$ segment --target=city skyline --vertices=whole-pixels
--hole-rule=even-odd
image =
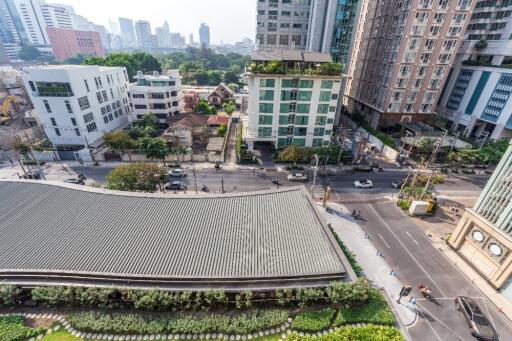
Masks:
[[[219,0],[216,4],[216,10],[212,11],[207,0],[190,0],[185,3],[177,0],[166,1],[162,0],[149,0],[149,4],[154,5],[141,7],[133,3],[123,3],[123,7],[119,7],[117,2],[106,2],[98,0],[91,0],[85,3],[77,0],[59,0],[58,3],[74,6],[75,12],[91,21],[109,28],[109,19],[117,23],[119,17],[129,18],[134,21],[145,20],[151,23],[152,28],[162,26],[165,20],[169,21],[170,32],[178,32],[187,37],[191,34],[198,38],[198,31],[201,23],[205,23],[210,27],[212,43],[217,44],[221,42],[226,43],[234,43],[246,38],[254,39],[256,27],[254,14],[256,6],[256,2],[252,0]],[[225,16],[219,16],[218,12],[229,13],[230,20],[225,20]],[[161,10],[154,11],[155,6]],[[99,12],[97,8],[105,9]]]

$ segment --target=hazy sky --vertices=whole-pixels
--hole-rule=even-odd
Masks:
[[[154,27],[162,25],[164,20],[168,20],[171,32],[178,32],[184,34],[187,40],[190,33],[194,33],[194,40],[198,42],[198,30],[201,22],[206,22],[210,27],[211,39],[213,43],[225,42],[232,43],[248,37],[254,41],[256,25],[256,0],[250,0],[127,0],[47,0],[48,3],[59,3],[72,5],[76,13],[85,17],[90,21],[104,25],[109,30],[108,19],[113,19],[117,22],[117,17],[125,17],[135,20],[149,20],[154,34]]]

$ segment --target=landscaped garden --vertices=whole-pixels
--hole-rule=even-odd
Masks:
[[[24,319],[20,316],[5,316],[0,318],[0,341],[17,341],[26,340],[32,337],[36,336],[45,332],[45,328],[31,328],[25,325]]]

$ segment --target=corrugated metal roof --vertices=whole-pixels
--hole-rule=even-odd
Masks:
[[[332,58],[330,54],[328,53],[308,52],[303,52],[304,60],[305,62],[322,63],[332,62]]]
[[[0,181],[0,280],[10,273],[20,271],[30,273],[53,272],[148,278],[189,279],[230,279],[340,275],[345,272],[338,247],[320,221],[314,206],[305,190],[299,188],[240,195],[216,196],[194,196],[166,197],[151,195],[124,195],[103,190],[83,190],[42,183]]]

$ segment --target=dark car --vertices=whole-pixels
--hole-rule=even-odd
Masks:
[[[402,187],[405,181],[404,179],[395,179],[391,184],[393,188],[398,189]]]
[[[64,182],[67,183],[83,185],[85,185],[85,183],[86,177],[84,175],[80,174],[77,178],[73,178],[65,180]]]
[[[26,172],[25,174],[21,175],[18,174],[19,177],[23,179],[32,180],[37,180],[41,179],[41,174],[38,172]]]
[[[167,190],[184,190],[185,188],[185,186],[183,182],[179,181],[173,181],[173,182],[166,184],[164,188]]]
[[[477,304],[472,298],[464,296],[458,296],[455,300],[455,306],[462,314],[469,326],[471,334],[476,338],[480,340],[499,340],[493,327],[487,318],[483,314],[483,313]]]

